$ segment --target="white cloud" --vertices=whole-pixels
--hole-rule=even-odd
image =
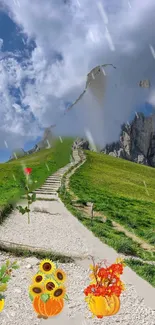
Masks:
[[[3,39],[0,38],[0,51],[2,49],[3,45]]]
[[[2,81],[0,81],[0,92],[2,89],[1,122],[5,131],[10,130],[15,133],[20,133],[24,136],[31,133],[34,137],[39,130],[39,126],[45,127],[55,122],[66,102],[74,101],[85,85],[86,75],[94,66],[104,63],[112,63],[117,66],[117,70],[108,67],[106,71],[108,84],[102,114],[104,130],[99,132],[98,124],[102,127],[100,111],[96,103],[91,101],[87,96],[62,123],[60,132],[76,132],[82,134],[85,128],[89,128],[89,116],[97,121],[90,122],[92,135],[97,139],[102,135],[101,143],[114,140],[118,135],[120,124],[129,117],[129,113],[133,110],[136,105],[141,103],[149,98],[149,91],[145,92],[137,87],[139,80],[153,77],[154,61],[150,53],[149,44],[154,45],[152,32],[154,24],[153,9],[155,9],[154,0],[143,2],[139,0],[130,1],[131,9],[127,1],[122,0],[119,5],[117,0],[110,1],[98,1],[104,4],[104,8],[107,18],[105,27],[105,18],[99,10],[96,1],[84,0],[79,0],[80,7],[76,1],[67,1],[73,5],[66,4],[61,0],[41,0],[35,1],[26,0],[18,1],[18,6],[11,0],[5,0],[5,4],[15,22],[20,25],[29,38],[35,37],[36,46],[26,69],[14,59],[7,59],[5,69],[2,63]],[[21,93],[21,102],[28,107],[26,111],[22,111],[15,109],[13,97],[8,93],[8,86],[13,85],[22,88],[21,83],[24,77],[35,78],[35,83],[27,83]],[[108,45],[106,25],[112,41],[114,52]],[[61,61],[55,59],[60,55],[63,57]],[[36,119],[36,123],[32,117],[32,114]],[[93,114],[89,111],[94,109]]]

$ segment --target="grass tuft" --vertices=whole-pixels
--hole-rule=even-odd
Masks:
[[[143,262],[130,259],[125,259],[125,263],[130,267],[140,276],[147,281],[154,287],[155,287],[155,265],[152,265],[144,263]]]

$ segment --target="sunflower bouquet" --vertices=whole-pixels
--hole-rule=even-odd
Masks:
[[[38,314],[38,318],[42,318],[46,319],[57,315],[61,312],[64,306],[64,299],[68,300],[68,297],[66,293],[66,288],[64,284],[66,280],[66,275],[64,271],[58,268],[56,264],[50,260],[46,259],[41,262],[39,266],[39,270],[37,274],[33,278],[32,284],[29,288],[29,296],[33,304],[34,310]]]
[[[97,316],[99,318],[103,318],[103,316],[108,316],[116,314],[120,308],[120,296],[122,292],[125,288],[124,283],[120,279],[120,277],[123,273],[124,267],[125,265],[122,259],[117,259],[115,263],[107,266],[105,262],[105,267],[102,267],[102,263],[95,265],[94,260],[92,265],[90,267],[91,271],[90,277],[91,281],[89,287],[85,288],[84,293],[86,297],[85,299],[88,305],[89,310],[92,312],[93,316]]]

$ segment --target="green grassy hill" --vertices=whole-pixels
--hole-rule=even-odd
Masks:
[[[90,201],[95,203],[95,210],[104,212],[105,215],[123,225],[129,230],[149,243],[155,246],[155,169],[134,163],[121,159],[115,158],[108,155],[86,151],[85,151],[87,158],[86,163],[77,170],[70,180],[70,186],[74,193],[78,196],[81,201],[86,202]]]
[[[5,205],[13,201],[18,199],[24,192],[24,186],[23,188],[25,177],[23,171],[23,166],[33,168],[31,176],[33,182],[32,185],[32,190],[36,189],[42,185],[47,177],[55,172],[60,168],[66,165],[70,161],[71,149],[72,144],[74,139],[65,138],[62,143],[57,139],[52,149],[45,149],[27,156],[5,163],[0,164],[0,210],[2,210]]]

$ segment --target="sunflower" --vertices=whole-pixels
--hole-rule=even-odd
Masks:
[[[32,298],[37,296],[41,296],[39,295],[43,294],[43,288],[41,284],[34,283],[34,284],[29,287],[29,294],[30,294]]]
[[[44,282],[45,293],[49,294],[53,296],[53,291],[58,288],[57,282],[51,278],[50,280],[50,278],[48,279]]]
[[[42,261],[39,266],[41,272],[43,272],[45,274],[51,274],[55,271],[56,267],[54,263],[50,260],[48,259],[46,259]]]
[[[64,283],[66,279],[66,275],[64,271],[60,269],[57,269],[54,275],[54,277],[55,277],[57,282],[60,283]]]
[[[52,291],[52,298],[58,300],[64,298],[65,294],[66,294],[66,290],[64,286],[60,286],[56,288]]]
[[[39,272],[33,277],[32,281],[33,279],[33,284],[39,283],[43,282],[45,278],[44,274],[43,274],[40,272]]]

